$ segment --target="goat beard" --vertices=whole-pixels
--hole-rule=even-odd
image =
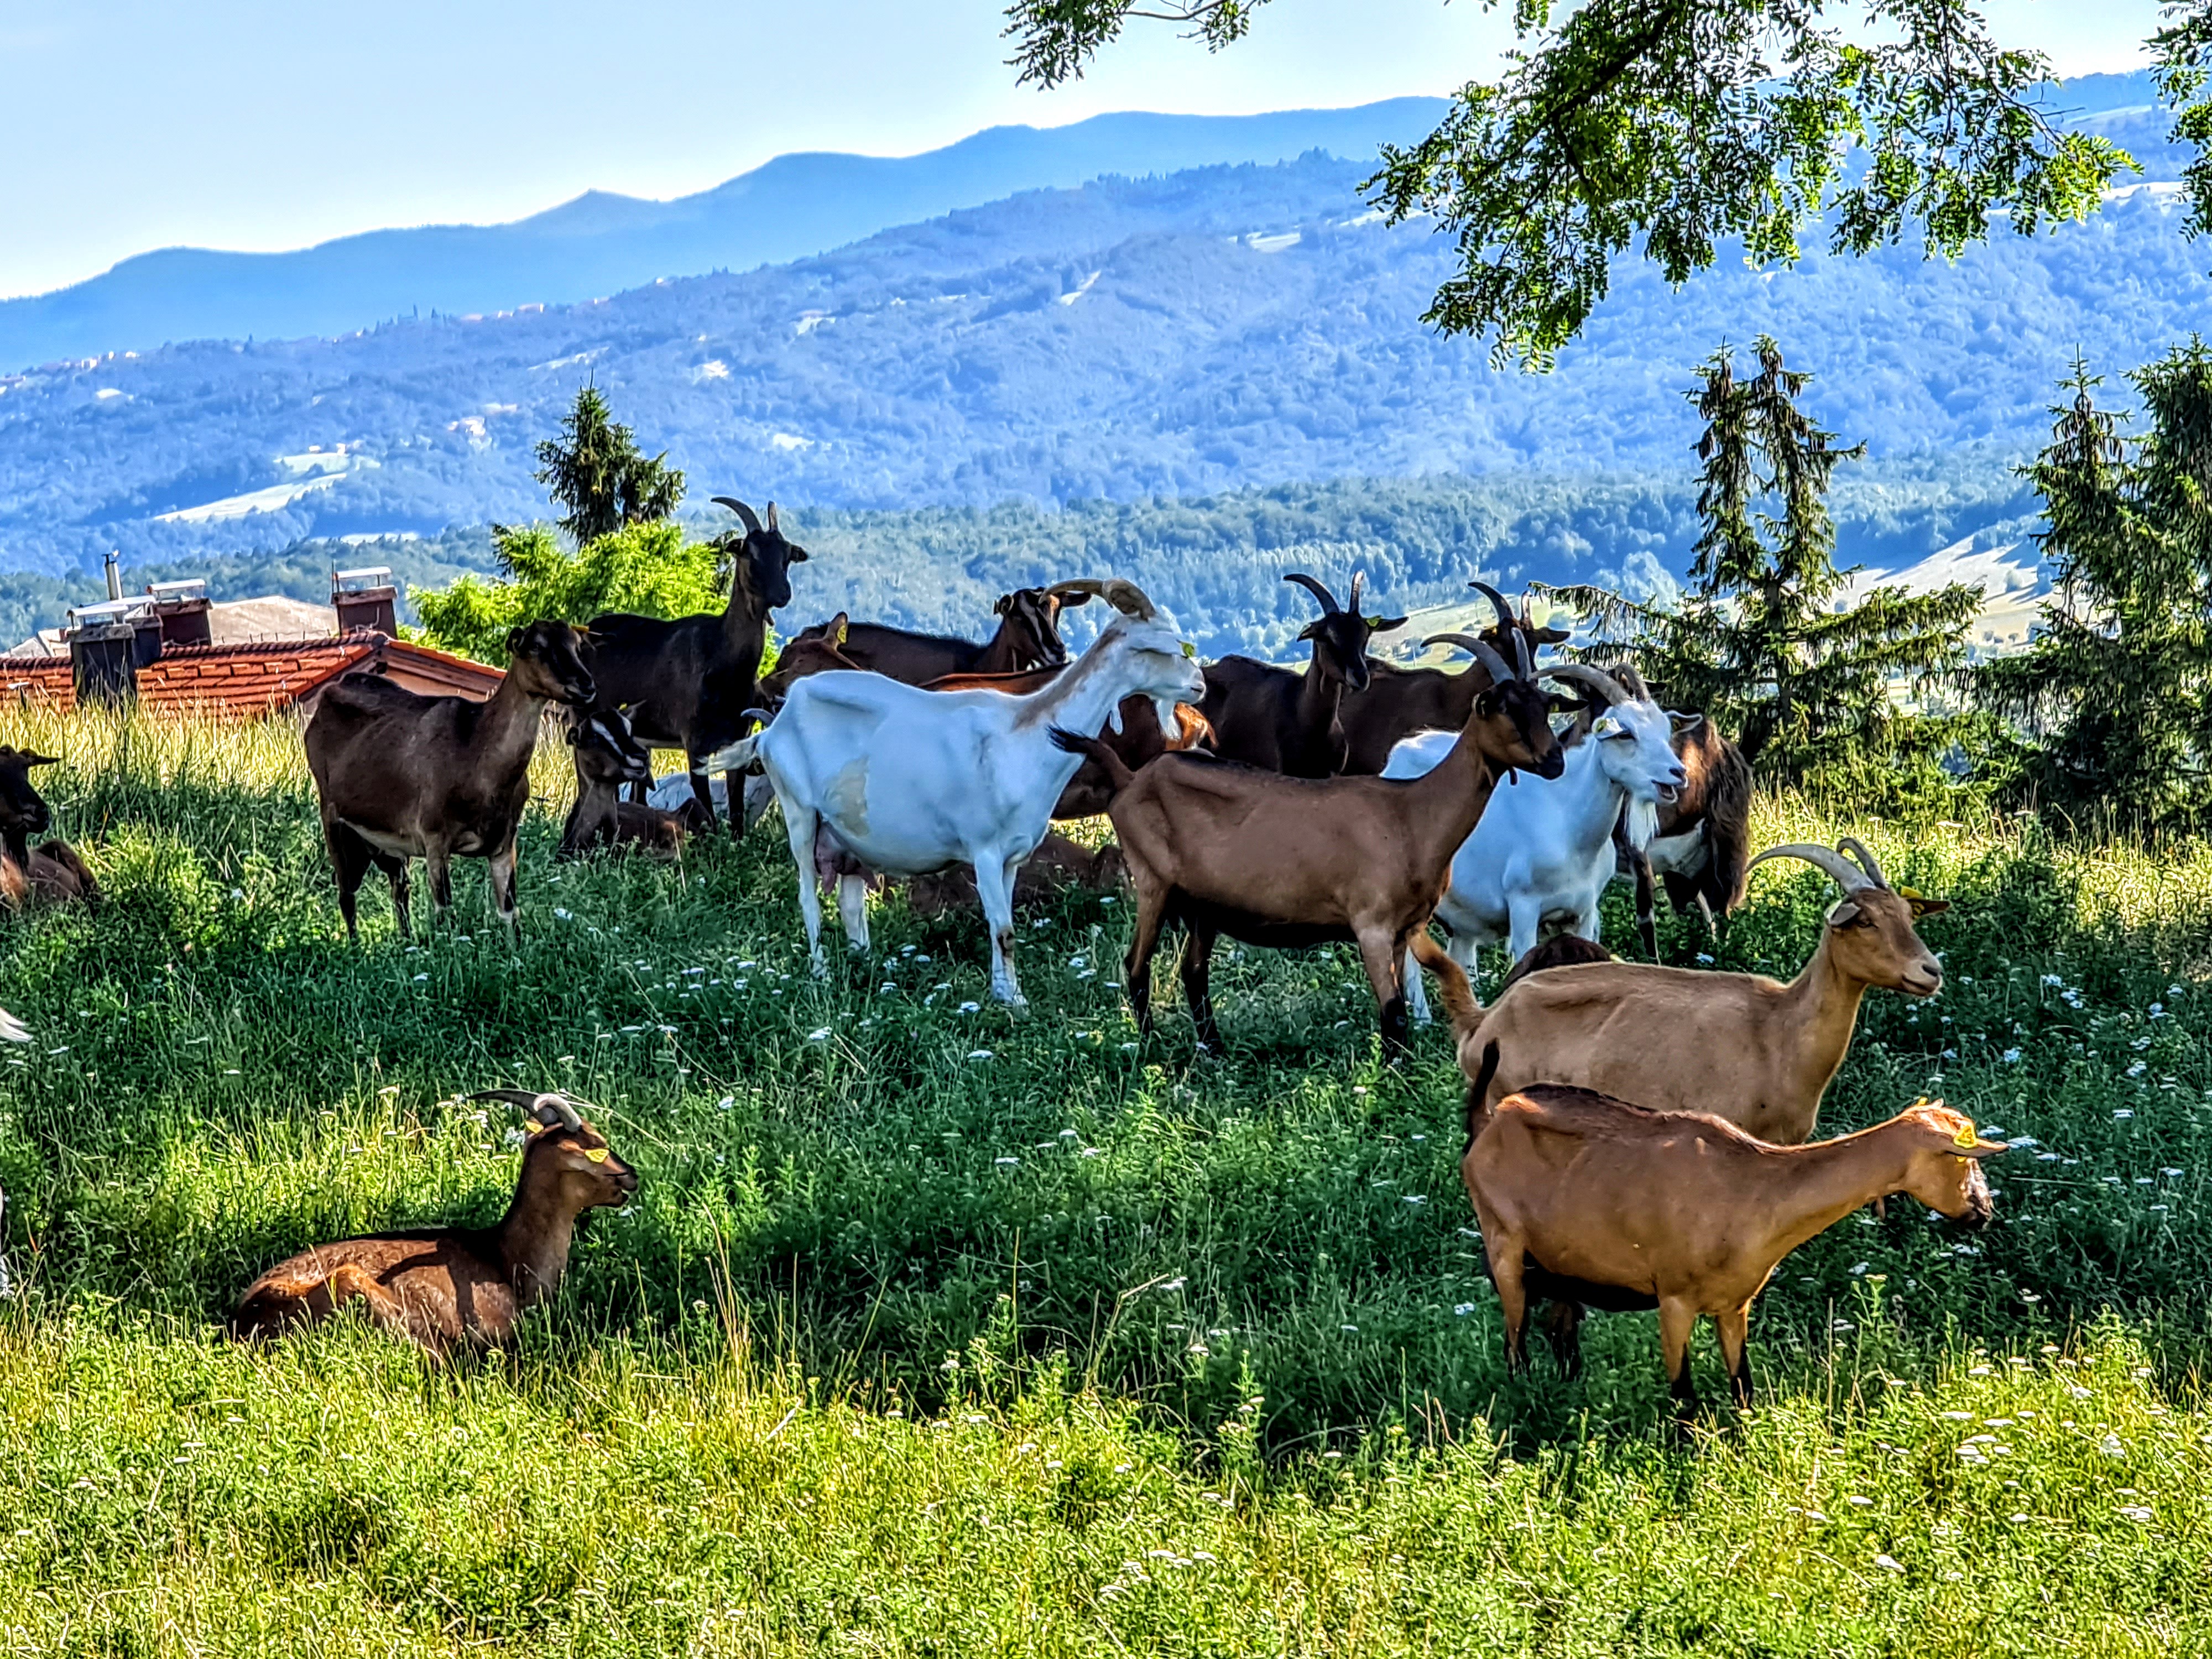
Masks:
[[[1632,798],[1627,803],[1626,818],[1626,837],[1632,848],[1639,853],[1645,851],[1656,834],[1659,819],[1659,809],[1656,802]]]

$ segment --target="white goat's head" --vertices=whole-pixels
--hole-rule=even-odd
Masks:
[[[1084,580],[1055,584],[1055,590],[1096,592],[1119,612],[1103,629],[1086,655],[1102,657],[1110,650],[1126,664],[1130,683],[1127,695],[1141,695],[1153,701],[1164,732],[1178,729],[1174,710],[1178,703],[1196,704],[1203,701],[1206,686],[1195,659],[1195,647],[1182,638],[1171,618],[1161,612],[1135,585],[1120,579]],[[1118,701],[1108,720],[1117,733],[1121,729]]]
[[[1650,696],[1640,678],[1629,669],[1620,678],[1580,665],[1559,665],[1551,671],[1555,678],[1566,678],[1597,693],[1606,703],[1590,726],[1589,738],[1598,768],[1627,797],[1626,830],[1631,845],[1641,851],[1656,832],[1659,805],[1672,801],[1686,781],[1686,772],[1672,746],[1672,718]]]

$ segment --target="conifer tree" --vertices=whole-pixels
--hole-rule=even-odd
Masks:
[[[1769,781],[1850,787],[1908,744],[1923,750],[1948,738],[1948,729],[1907,715],[1890,694],[1895,680],[1923,691],[1964,665],[1966,630],[1980,607],[1978,592],[1956,584],[1925,595],[1884,586],[1848,607],[1836,603],[1850,576],[1833,564],[1835,531],[1826,499],[1836,464],[1863,455],[1863,444],[1844,449],[1799,406],[1812,376],[1784,367],[1780,346],[1763,335],[1753,348],[1759,373],[1742,380],[1729,347],[1708,360],[1688,396],[1706,423],[1697,449],[1703,464],[1697,510],[1702,524],[1686,593],[1674,608],[1636,605],[1603,589],[1576,587],[1550,590],[1599,623],[1601,639],[1586,653],[1595,663],[1632,659],[1673,706],[1710,713]]]
[[[2031,744],[2024,780],[2038,800],[2078,821],[2108,814],[2146,827],[2200,828],[2212,821],[2212,350],[2198,337],[2129,377],[2142,398],[2149,430],[2138,441],[2122,434],[2123,415],[2096,405],[2099,380],[2079,361],[2063,387],[2072,397],[2054,408],[2052,441],[2026,469],[2044,503],[2047,527],[2039,536],[2055,586],[2029,651],[1981,667],[1976,686],[1985,705],[2026,727]]]
[[[665,519],[672,514],[684,494],[684,473],[665,465],[666,452],[649,459],[639,451],[631,428],[614,422],[608,404],[592,384],[580,389],[558,436],[540,442],[535,450],[541,468],[533,475],[565,514],[556,521],[580,545],[625,526]]]

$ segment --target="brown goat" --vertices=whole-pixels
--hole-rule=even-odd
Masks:
[[[604,841],[611,844],[623,841],[619,811],[621,789],[627,784],[652,781],[651,754],[635,740],[625,712],[618,709],[572,709],[566,740],[574,751],[578,796],[565,823],[563,837],[555,856],[563,859],[577,857]]]
[[[1342,698],[1364,690],[1369,684],[1368,641],[1372,633],[1402,626],[1407,618],[1365,617],[1358,611],[1364,573],[1355,573],[1346,607],[1317,579],[1304,574],[1286,574],[1282,580],[1307,587],[1324,611],[1298,635],[1298,640],[1310,642],[1310,662],[1302,672],[1233,654],[1204,667],[1207,693],[1200,708],[1215,732],[1215,751],[1225,759],[1295,777],[1323,779],[1344,769],[1347,743],[1340,713]]]
[[[1181,755],[1163,756],[1134,775],[1097,739],[1055,732],[1056,743],[1100,761],[1116,784],[1109,810],[1138,902],[1135,929],[1125,963],[1125,985],[1140,1030],[1151,1029],[1150,966],[1163,927],[1179,921],[1188,933],[1182,978],[1201,1045],[1219,1044],[1207,986],[1211,950],[1218,933],[1263,946],[1298,947],[1344,939],[1358,943],[1377,1005],[1385,1048],[1405,1046],[1407,1018],[1401,965],[1408,939],[1424,927],[1447,885],[1451,859],[1482,812],[1501,774],[1516,767],[1557,777],[1563,760],[1524,649],[1519,675],[1486,647],[1481,648],[1495,683],[1477,696],[1455,744],[1435,769],[1419,779],[1296,779],[1240,764]]]
[[[435,906],[441,912],[451,903],[450,860],[459,855],[489,859],[495,907],[510,929],[517,928],[515,837],[529,791],[528,770],[544,711],[552,702],[589,708],[598,693],[583,654],[587,635],[564,622],[541,621],[509,633],[510,666],[496,693],[487,702],[419,696],[371,674],[349,673],[322,693],[305,732],[305,744],[349,935],[357,937],[356,893],[370,866],[383,870],[389,882],[400,932],[410,934],[409,860],[425,859]]]
[[[1126,883],[1126,869],[1118,848],[1111,842],[1095,851],[1056,833],[1048,833],[1017,872],[1012,898],[1016,909],[1053,902],[1072,888],[1097,892],[1114,892]],[[931,919],[953,910],[974,911],[981,908],[971,868],[957,865],[937,873],[913,878],[905,884],[909,911],[918,918]]]
[[[29,836],[44,833],[51,825],[51,809],[29,781],[30,768],[59,763],[56,758],[0,744],[0,902],[19,910],[28,898],[58,903],[78,902],[95,908],[104,898],[97,880],[73,848],[59,839],[48,839],[34,848],[29,845]]]
[[[492,1348],[509,1343],[522,1313],[553,1295],[565,1271],[578,1218],[589,1208],[623,1205],[639,1188],[636,1174],[611,1153],[604,1137],[579,1115],[578,1103],[559,1094],[493,1089],[467,1097],[504,1101],[528,1110],[538,1122],[526,1146],[514,1198],[503,1218],[492,1227],[399,1231],[353,1238],[313,1247],[270,1268],[245,1290],[230,1321],[230,1333],[239,1340],[276,1336],[293,1328],[322,1322],[357,1299],[376,1325],[442,1358],[457,1347]]]
[[[1789,985],[1764,976],[1616,962],[1564,968],[1524,978],[1484,1011],[1460,968],[1425,933],[1413,939],[1414,954],[1437,977],[1455,1030],[1460,1066],[1471,1080],[1478,1075],[1477,1057],[1495,1042],[1503,1054],[1486,1086],[1491,1101],[1542,1081],[1579,1085],[1664,1112],[1711,1111],[1765,1141],[1796,1145],[1812,1135],[1823,1094],[1847,1053],[1863,995],[1872,987],[1929,998],[1941,990],[1942,969],[1914,930],[1917,918],[1948,908],[1945,902],[1890,889],[1869,852],[1848,836],[1841,845],[1862,861],[1856,868],[1836,850],[1802,843],[1773,848],[1751,862],[1786,855],[1814,863],[1846,889],[1828,915],[1817,950]]]
[[[1994,1208],[1979,1160],[2006,1152],[2005,1143],[1978,1139],[1971,1121],[1938,1102],[1921,1102],[1875,1127],[1814,1146],[1780,1146],[1760,1141],[1716,1115],[1654,1112],[1586,1089],[1545,1083],[1506,1096],[1486,1115],[1470,1101],[1469,1143],[1462,1160],[1462,1177],[1478,1216],[1488,1267],[1501,1303],[1508,1369],[1523,1367],[1529,1304],[1549,1299],[1571,1311],[1553,1331],[1563,1369],[1579,1367],[1576,1325],[1582,1305],[1616,1311],[1657,1309],[1664,1367],[1680,1413],[1690,1416],[1698,1405],[1688,1362],[1689,1335],[1700,1315],[1713,1317],[1735,1401],[1748,1405],[1753,1392],[1747,1345],[1749,1308],[1784,1256],[1851,1212],[1892,1194],[1907,1194],[1946,1216],[1982,1226]],[[1494,1070],[1498,1049],[1486,1046],[1484,1071]]]
[[[1697,907],[1715,937],[1725,939],[1729,915],[1742,902],[1750,854],[1749,816],[1754,788],[1751,765],[1736,746],[1721,735],[1709,717],[1698,714],[1674,733],[1670,743],[1687,776],[1673,800],[1660,802],[1656,833],[1641,854],[1627,846],[1624,831],[1616,831],[1616,847],[1635,884],[1638,923],[1646,953],[1656,957],[1655,870],[1677,915]]]
[[[1182,752],[1212,744],[1214,733],[1203,714],[1188,703],[1174,705],[1177,730],[1171,738],[1164,732],[1156,708],[1148,697],[1134,696],[1124,699],[1117,710],[1120,730],[1109,722],[1097,733],[1099,741],[1113,750],[1133,773],[1164,752]],[[1051,814],[1056,821],[1067,821],[1105,813],[1114,791],[1111,778],[1099,763],[1087,758],[1062,793]],[[1060,671],[1056,669],[1039,669],[1004,675],[955,674],[928,683],[925,689],[934,690],[994,690],[1014,696],[1026,696],[1043,688]]]
[[[1089,592],[1063,585],[1020,589],[1000,597],[994,608],[1001,622],[991,640],[982,644],[956,637],[926,635],[880,624],[848,623],[839,647],[852,665],[916,686],[955,673],[1010,673],[1036,667],[1059,667],[1067,661],[1067,653],[1057,630],[1062,610],[1087,602]],[[831,623],[803,631],[798,639],[817,637],[836,626]]]
[[[1457,672],[1430,668],[1405,668],[1370,657],[1366,687],[1344,696],[1339,716],[1346,738],[1346,757],[1340,770],[1348,775],[1379,775],[1396,743],[1419,732],[1457,729],[1464,725],[1475,696],[1491,683],[1487,672],[1476,661]],[[1534,625],[1528,619],[1525,597],[1518,619],[1496,588],[1476,580],[1468,585],[1491,600],[1501,618],[1476,635],[1443,632],[1426,638],[1425,647],[1448,642],[1468,649],[1477,638],[1510,660],[1514,653],[1513,634],[1522,634],[1532,651],[1566,641],[1569,630]]]

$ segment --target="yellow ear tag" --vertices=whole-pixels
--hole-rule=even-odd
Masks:
[[[838,629],[835,641],[836,645],[842,647],[848,642],[848,629],[846,626],[841,625]]]
[[[1194,641],[1186,641],[1182,643],[1182,651],[1186,659],[1195,659],[1195,646]]]
[[[597,1164],[607,1162],[610,1154],[609,1150],[605,1148],[592,1148],[586,1151],[584,1155],[588,1160]],[[1969,1131],[1969,1141],[1972,1139]]]
[[[1969,1121],[1963,1124],[1954,1138],[1954,1145],[1962,1149],[1971,1149],[1978,1144],[1977,1132],[1972,1122]]]

